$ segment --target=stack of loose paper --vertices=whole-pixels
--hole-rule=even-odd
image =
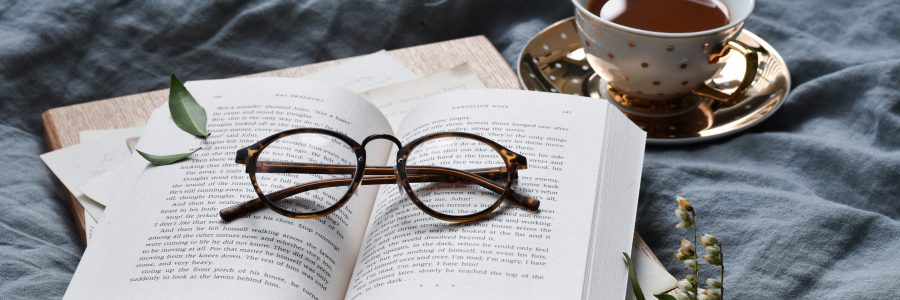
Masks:
[[[466,64],[419,79],[415,74],[385,52],[381,51],[354,59],[342,64],[303,77],[344,88],[363,95],[384,112],[395,131],[402,116],[420,100],[430,95],[453,90],[483,88],[483,84]],[[92,234],[102,219],[105,208],[116,204],[115,191],[122,187],[122,174],[127,171],[124,164],[141,134],[141,127],[80,132],[80,144],[75,145],[44,154],[40,157],[85,209],[85,228],[89,247]],[[663,292],[674,288],[675,280],[663,267],[646,254],[640,251],[640,247],[634,247],[633,256],[644,292],[648,294]]]

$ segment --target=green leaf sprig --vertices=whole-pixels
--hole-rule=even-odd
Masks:
[[[186,132],[201,138],[207,138],[210,134],[206,128],[207,119],[205,109],[199,104],[176,76],[175,74],[171,74],[168,104],[171,115],[177,126]]]
[[[210,135],[206,128],[207,118],[205,109],[198,103],[175,74],[171,74],[168,104],[171,116],[176,125],[182,130],[195,136],[204,139]],[[149,154],[136,149],[139,154],[153,165],[160,166],[172,164],[184,160],[201,148],[197,148],[187,152],[174,154],[161,155]]]
[[[168,155],[158,155],[148,154],[143,152],[139,150],[134,150],[138,153],[152,164],[158,166],[166,165],[178,162],[185,159],[202,148],[197,148],[188,152]]]
[[[643,292],[641,288],[634,268],[632,259],[628,253],[623,252],[624,260],[627,266],[628,271],[631,282],[632,290],[636,300],[646,300],[644,296]]]

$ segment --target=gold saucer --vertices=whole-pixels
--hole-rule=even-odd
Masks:
[[[733,105],[725,105],[710,98],[692,95],[676,101],[669,101],[670,108],[655,107],[657,102],[626,97],[615,91],[590,68],[580,44],[574,18],[567,18],[546,28],[530,40],[521,52],[518,62],[518,79],[523,88],[530,90],[579,95],[600,99],[607,99],[621,110],[634,122],[648,133],[647,142],[653,145],[667,145],[697,143],[731,135],[756,125],[772,115],[783,103],[790,91],[790,77],[786,64],[774,48],[756,35],[744,29],[737,39],[758,51],[758,62],[757,76],[745,93],[732,101]],[[725,57],[726,65],[723,70],[709,81],[708,85],[730,93],[739,85],[746,69],[746,63],[742,55],[733,52]]]

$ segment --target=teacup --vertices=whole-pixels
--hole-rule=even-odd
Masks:
[[[576,8],[575,16],[579,34],[588,62],[598,75],[609,84],[608,89],[611,94],[617,94],[631,102],[640,101],[659,104],[664,108],[669,100],[683,99],[691,94],[713,98],[722,102],[729,103],[748,88],[756,76],[757,56],[753,49],[735,40],[754,7],[754,0],[720,0],[728,9],[729,23],[724,26],[703,31],[682,33],[657,32],[627,27],[599,17],[586,9],[590,0],[572,0]],[[745,56],[748,65],[744,79],[733,92],[727,93],[706,85],[725,65],[724,60],[719,60],[731,50],[737,51]]]

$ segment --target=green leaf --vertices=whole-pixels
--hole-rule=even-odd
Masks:
[[[159,166],[168,165],[185,159],[202,148],[197,148],[188,152],[168,155],[158,155],[148,154],[143,152],[139,150],[134,150],[137,152],[148,161],[155,166]]]
[[[678,299],[673,296],[665,293],[662,293],[658,294],[653,295],[659,300],[676,300]]]
[[[636,273],[634,269],[633,263],[630,257],[627,253],[623,252],[624,259],[626,264],[628,268],[629,276],[631,280],[632,289],[635,296],[636,300],[646,300],[642,291],[640,287]]]
[[[168,102],[170,112],[174,121],[178,127],[187,132],[198,137],[204,138],[210,135],[206,128],[207,119],[205,109],[199,105],[175,74],[171,74],[171,78],[169,98]]]

